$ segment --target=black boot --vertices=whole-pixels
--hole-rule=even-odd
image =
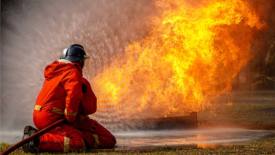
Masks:
[[[24,152],[37,153],[39,152],[38,145],[39,147],[39,137],[34,138],[32,141],[31,141],[23,145],[23,150]],[[24,130],[24,134],[22,139],[25,139],[29,137],[35,133],[38,130],[31,126],[25,126]]]

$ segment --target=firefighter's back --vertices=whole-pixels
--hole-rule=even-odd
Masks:
[[[71,71],[72,72],[77,72],[76,66],[73,65],[75,64],[61,62],[57,61],[55,61],[49,65],[45,68],[45,74],[44,72],[45,80],[41,89],[38,95],[35,105],[33,113],[33,120],[36,127],[40,129],[45,127],[57,120],[63,118],[64,116],[65,102],[66,96],[66,92],[64,88],[62,83],[62,79],[66,76],[70,76]]]

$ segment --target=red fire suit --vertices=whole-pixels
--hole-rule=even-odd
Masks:
[[[43,86],[37,98],[33,113],[33,119],[35,126],[39,129],[41,129],[60,119],[66,117],[67,122],[60,125],[40,137],[39,151],[56,152],[80,151],[86,148],[90,149],[95,148],[113,148],[116,143],[115,137],[106,129],[96,121],[89,118],[88,115],[96,112],[96,97],[93,92],[89,83],[86,79],[82,77],[82,69],[78,64],[64,61],[55,61],[47,66],[44,73],[45,79]]]

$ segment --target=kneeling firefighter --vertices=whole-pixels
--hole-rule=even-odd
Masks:
[[[60,119],[65,118],[66,121],[46,133],[23,146],[23,150],[26,152],[57,152],[80,151],[96,148],[113,148],[116,143],[115,137],[105,128],[96,121],[88,117],[88,115],[95,113],[97,106],[97,99],[91,88],[89,82],[82,75],[82,70],[84,66],[84,62],[87,57],[86,53],[82,45],[74,44],[64,50],[63,55],[60,59],[50,64],[46,67],[44,72],[45,80],[41,90],[37,98],[33,113],[33,120],[35,125],[38,129],[42,129]],[[24,134],[23,138],[30,136],[37,131],[36,129],[30,126],[26,126],[24,130]]]

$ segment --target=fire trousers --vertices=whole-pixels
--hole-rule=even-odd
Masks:
[[[40,137],[39,150],[43,152],[61,152],[78,151],[82,151],[86,149],[101,148],[101,149],[108,148],[112,148],[116,145],[116,140],[114,136],[105,128],[96,121],[91,119],[87,117],[85,117],[78,121],[73,125],[66,124],[62,124],[48,132]]]

